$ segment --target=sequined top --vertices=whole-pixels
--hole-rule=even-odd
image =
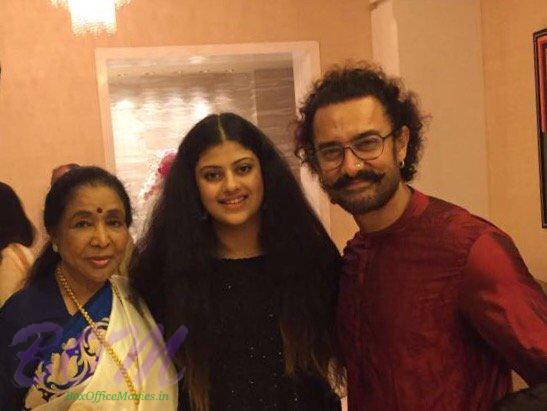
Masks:
[[[490,410],[492,404],[511,390],[511,369],[516,370],[530,385],[547,381],[547,298],[529,272],[509,236],[493,225],[452,204],[414,191],[406,211],[392,226],[374,233],[358,233],[345,249],[345,273],[342,278],[339,302],[338,329],[348,373],[349,411],[446,410],[463,411]]]
[[[340,410],[340,400],[330,389],[326,383],[315,377],[303,376],[293,379],[283,375],[284,365],[282,341],[279,326],[279,307],[277,287],[267,270],[272,268],[266,256],[245,259],[231,260],[220,260],[215,263],[216,281],[212,291],[213,295],[215,317],[213,355],[211,374],[212,381],[211,396],[212,410],[266,410],[303,411]]]

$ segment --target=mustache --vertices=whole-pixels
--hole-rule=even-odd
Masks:
[[[342,189],[356,181],[365,181],[378,182],[384,177],[384,173],[377,173],[371,170],[360,170],[354,177],[350,177],[347,175],[342,176],[332,184],[330,188],[336,190]]]

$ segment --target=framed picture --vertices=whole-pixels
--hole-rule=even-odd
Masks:
[[[547,28],[540,31],[535,32],[533,36],[534,50],[535,76],[536,92],[537,118],[540,175],[540,179],[542,220],[542,227],[547,229]]]

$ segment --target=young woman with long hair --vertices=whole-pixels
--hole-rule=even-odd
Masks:
[[[265,135],[251,123],[234,113],[207,116],[192,128],[181,143],[144,237],[138,245],[130,276],[133,285],[144,297],[156,319],[164,325],[167,337],[184,324],[188,329],[188,335],[174,361],[185,373],[180,389],[190,399],[182,408],[196,411],[219,410],[340,410],[340,401],[328,383],[339,383],[341,374],[336,357],[334,322],[339,276],[339,253],[307,201],[289,168]]]

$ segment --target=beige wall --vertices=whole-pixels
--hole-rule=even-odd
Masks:
[[[547,282],[547,229],[541,229],[540,198],[533,57],[532,33],[547,26],[547,8],[544,0],[481,0],[482,15],[487,136],[489,175],[490,219],[512,236],[521,252],[531,272],[539,279]]]
[[[400,73],[409,88],[417,92],[423,111],[432,117],[425,134],[426,144],[415,185],[427,193],[458,204],[483,217],[488,218],[488,202],[487,158],[484,107],[484,81],[483,72],[480,4],[477,0],[425,0],[415,1],[395,0],[393,6],[399,38],[399,63]]]
[[[72,36],[68,11],[51,7],[48,0],[0,0],[0,61],[3,69],[0,96],[0,179],[14,186],[24,201],[29,214],[37,224],[40,220],[41,203],[46,192],[50,171],[57,164],[69,162],[104,165],[104,156],[94,60],[94,48],[99,47],[180,45],[311,40],[319,41],[322,67],[343,62],[348,58],[365,59],[371,56],[370,31],[370,16],[366,3],[360,0],[233,0],[229,1],[207,0],[135,0],[118,12],[118,32],[113,36]],[[333,233],[338,244],[342,245],[353,230],[350,217],[333,218]]]
[[[484,80],[482,54],[481,12],[479,0],[384,0],[376,3],[371,13],[373,56],[391,75],[400,76],[408,88],[417,94],[422,112],[430,117],[426,123],[424,149],[417,176],[411,184],[426,193],[459,204],[475,214],[488,218],[489,208],[486,137],[484,106]]]

